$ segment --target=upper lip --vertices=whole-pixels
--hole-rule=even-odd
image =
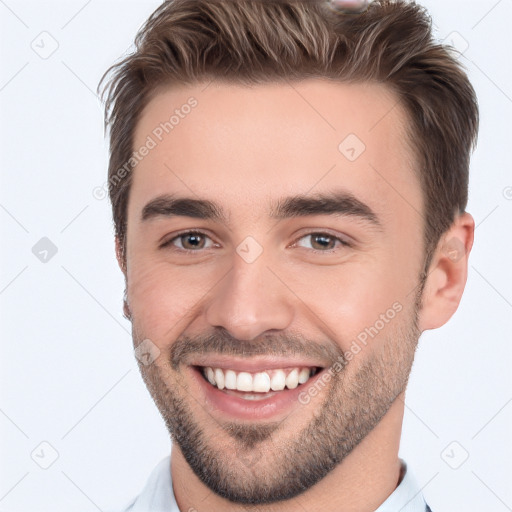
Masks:
[[[212,368],[229,369],[239,371],[255,372],[273,369],[304,367],[326,367],[325,361],[314,361],[305,359],[291,358],[267,357],[269,356],[259,357],[256,356],[249,359],[237,358],[226,356],[208,356],[196,357],[190,364],[193,366],[212,367]]]

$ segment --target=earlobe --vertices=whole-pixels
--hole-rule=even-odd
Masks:
[[[468,260],[473,243],[475,225],[473,217],[467,213],[458,216],[450,228],[441,238],[431,262],[422,296],[422,306],[418,314],[419,318],[419,327],[421,331],[438,328],[445,324],[452,316],[458,308],[467,280]]]

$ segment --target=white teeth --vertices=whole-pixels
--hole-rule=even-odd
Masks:
[[[239,391],[253,391],[252,387],[253,383],[252,381],[253,381],[251,374],[250,374],[246,372],[240,372],[237,377],[236,384],[236,389]]]
[[[310,375],[310,370],[307,368],[302,368],[300,372],[299,371],[298,382],[299,384],[303,384],[304,383],[309,379]]]
[[[271,383],[271,389],[274,391],[283,390],[285,386],[285,382],[286,378],[285,374],[283,370],[279,370],[275,372],[276,373],[272,376]]]
[[[252,394],[247,394],[243,395],[243,398],[247,400],[259,400],[265,397],[260,396]]]
[[[220,390],[224,389],[225,384],[225,379],[224,372],[220,369],[216,368],[214,372],[214,378],[216,382],[217,386]],[[212,384],[215,385],[215,382]]]
[[[203,372],[208,381],[219,389],[235,390],[245,392],[268,393],[271,391],[280,391],[286,388],[291,389],[297,388],[297,386],[306,382],[316,373],[314,368],[294,368],[290,371],[281,369],[263,371],[253,374],[246,372],[240,372],[238,373],[233,370],[224,370],[219,368],[205,367]]]
[[[246,400],[257,401],[266,399],[275,394],[275,392],[267,393],[245,393],[241,394],[235,391],[227,390],[223,391],[227,394],[231,394],[235,396],[240,397]]]
[[[207,378],[210,383],[210,384],[215,385],[216,382],[214,377],[214,373],[212,368],[208,367],[207,370]]]
[[[225,377],[225,381],[224,383],[226,388],[232,390],[236,389],[237,385],[237,379],[236,374],[233,370],[228,370],[224,373]]]
[[[271,386],[270,376],[265,372],[260,372],[254,376],[252,384],[253,388],[252,390],[256,392],[263,392],[265,393],[269,391]]]
[[[298,385],[298,371],[297,369],[293,369],[288,375],[286,378],[286,386],[290,389],[295,389]]]

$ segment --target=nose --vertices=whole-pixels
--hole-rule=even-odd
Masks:
[[[235,254],[233,267],[224,277],[212,291],[212,297],[207,307],[206,314],[206,320],[210,325],[228,330],[233,337],[243,340],[251,340],[270,330],[279,330],[286,329],[291,324],[293,317],[293,306],[290,292],[286,287],[267,266],[263,257],[249,264]]]

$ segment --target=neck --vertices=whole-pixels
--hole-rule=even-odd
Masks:
[[[398,454],[404,406],[402,393],[396,400],[382,420],[336,468],[314,486],[295,498],[267,505],[255,505],[254,510],[260,512],[291,512],[299,509],[344,512],[374,512],[398,486],[401,468]],[[243,510],[250,512],[252,507],[231,502],[213,493],[191,470],[177,445],[173,445],[171,457],[171,471],[174,494],[180,511],[188,511],[231,512]]]

